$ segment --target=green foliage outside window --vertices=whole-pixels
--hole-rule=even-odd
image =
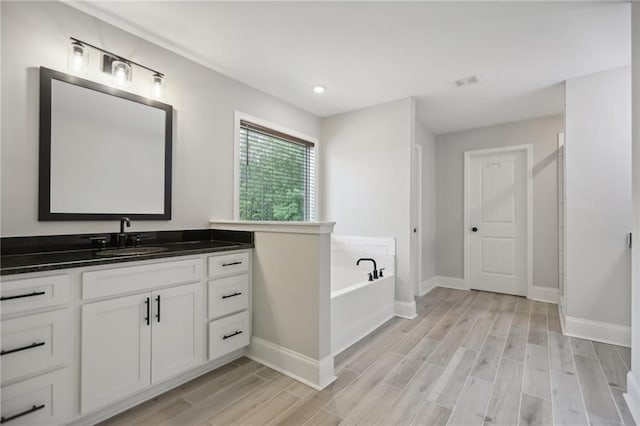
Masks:
[[[242,128],[240,146],[240,191],[239,195],[240,219],[245,220],[274,221],[300,221],[309,220],[310,191],[312,176],[312,148]]]

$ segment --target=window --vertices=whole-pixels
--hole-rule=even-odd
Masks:
[[[239,161],[239,219],[244,220],[273,221],[309,221],[315,219],[315,146],[312,142],[258,125],[247,121],[240,120]]]

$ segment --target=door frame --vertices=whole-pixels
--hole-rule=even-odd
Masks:
[[[417,203],[410,206],[411,210],[410,214],[412,219],[410,225],[411,257],[416,256],[411,260],[417,263],[411,266],[411,280],[413,284],[413,292],[414,296],[419,296],[422,282],[423,271],[422,268],[422,223],[423,213],[422,206],[423,196],[422,192],[423,188],[422,182],[423,174],[422,146],[415,143],[412,147],[412,168],[415,164],[415,169],[411,174],[411,178],[413,179],[411,192],[416,191],[411,196],[412,203]],[[414,238],[413,228],[417,228],[417,232]]]
[[[470,260],[470,235],[468,230],[470,229],[470,190],[471,186],[470,175],[470,170],[471,158],[476,156],[509,152],[515,152],[524,151],[526,158],[526,205],[526,228],[527,232],[526,251],[526,276],[527,298],[531,298],[533,290],[533,177],[533,144],[522,144],[495,148],[465,151],[464,154],[464,225],[464,285],[465,289],[470,289],[470,271],[471,267]]]

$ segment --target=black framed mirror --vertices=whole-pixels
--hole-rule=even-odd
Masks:
[[[112,220],[125,216],[136,219],[153,220],[171,220],[172,125],[173,109],[170,105],[98,83],[46,68],[40,67],[39,221]]]

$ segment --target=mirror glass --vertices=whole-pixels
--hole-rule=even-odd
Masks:
[[[112,88],[53,71],[45,86],[41,106],[50,106],[48,114],[41,113],[41,124],[47,132],[41,134],[41,173],[48,175],[48,183],[42,182],[46,176],[41,176],[41,220],[115,219],[124,215],[147,219],[170,219],[171,125],[171,106]],[[48,157],[48,167],[42,165],[43,155]]]

